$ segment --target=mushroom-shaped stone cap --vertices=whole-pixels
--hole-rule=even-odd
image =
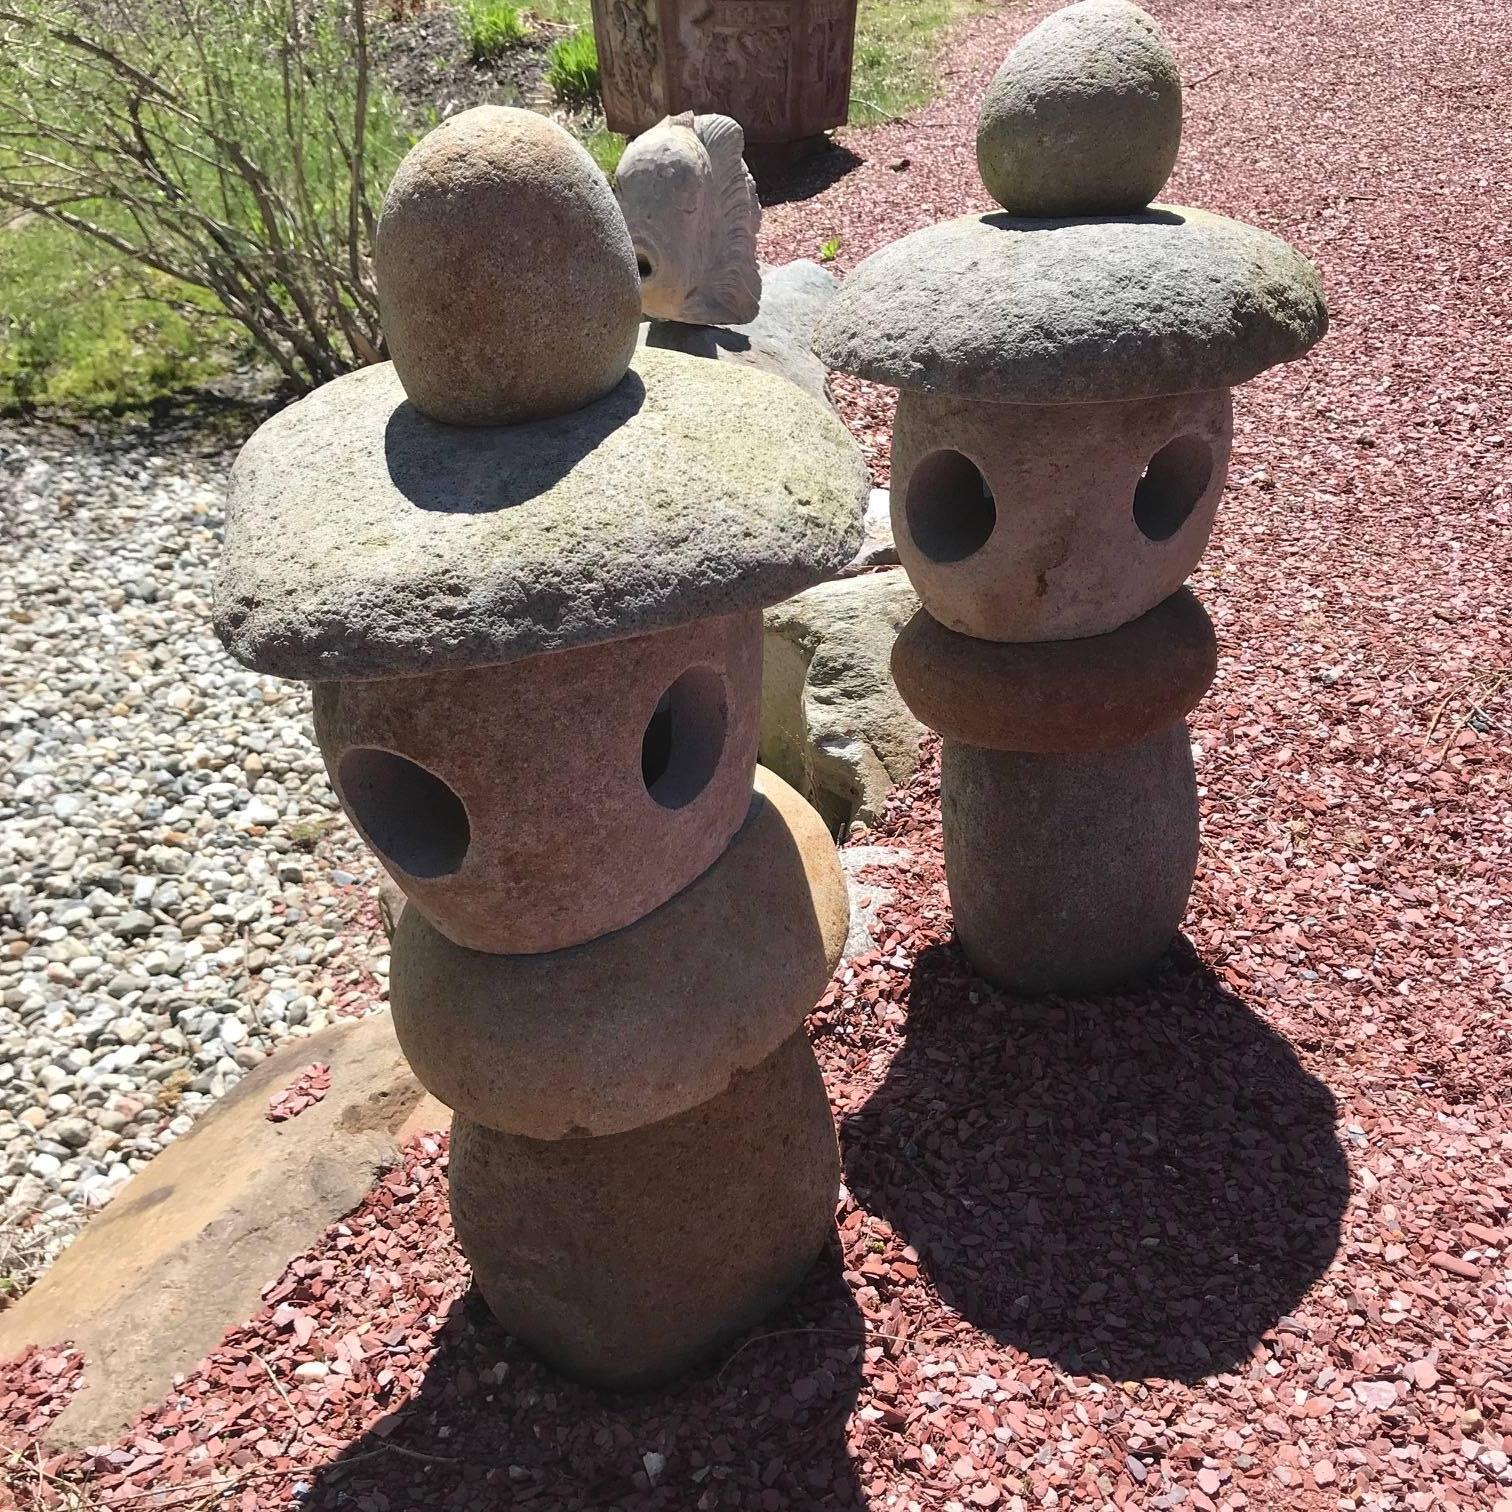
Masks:
[[[993,198],[1011,214],[1031,216],[1091,215],[1136,211],[1151,203],[1167,181],[1178,154],[1182,123],[1182,89],[1177,63],[1155,19],[1128,0],[1082,0],[1050,15],[1016,45],[986,90],[979,112],[977,151],[982,180]]]
[[[1128,217],[1057,220],[1017,218],[1001,212],[962,218],[913,233],[871,255],[852,272],[815,332],[815,352],[828,366],[894,387],[1004,402],[1063,403],[1136,399],[1230,387],[1306,352],[1326,333],[1327,318],[1319,276],[1306,258],[1277,237],[1221,216],[1178,207],[1157,206]]]
[[[385,335],[398,377],[413,404],[434,419],[461,425],[503,424],[567,413],[604,395],[624,377],[635,344],[640,314],[639,276],[628,231],[605,177],[582,147],[560,126],[532,111],[482,105],[452,117],[425,136],[400,163],[388,190],[374,236],[374,271]]]
[[[570,413],[521,425],[465,428],[434,422],[408,401],[392,364],[377,365],[334,381],[271,419],[248,441],[231,472],[216,628],[237,659],[260,672],[308,680],[379,678],[505,663],[527,656],[648,633],[778,602],[840,569],[857,550],[869,480],[858,448],[836,416],[794,385],[756,369],[647,348],[610,394]]]

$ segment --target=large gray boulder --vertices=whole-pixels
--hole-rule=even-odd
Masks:
[[[798,789],[818,809],[835,832],[843,834],[853,822],[871,824],[879,818],[889,790],[916,770],[923,728],[909,713],[890,677],[889,660],[896,634],[918,609],[918,599],[902,570],[869,573],[820,585],[766,611],[760,760]]]
[[[763,264],[761,304],[755,319],[737,326],[696,325],[670,320],[652,320],[642,328],[642,344],[753,367],[782,377],[826,403],[826,369],[813,352],[814,329],[838,292],[838,283],[830,273],[812,261],[802,260],[776,267]]]

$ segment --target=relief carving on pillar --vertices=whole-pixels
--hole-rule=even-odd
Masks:
[[[662,52],[656,14],[656,0],[594,0],[595,31],[601,56],[601,85],[607,117],[616,129],[636,131],[666,114],[663,83]]]

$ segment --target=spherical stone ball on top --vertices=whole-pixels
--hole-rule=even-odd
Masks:
[[[432,419],[458,425],[512,424],[569,413],[603,396],[623,379],[634,351],[640,316],[639,277],[630,235],[606,179],[583,148],[555,123],[531,111],[482,105],[453,116],[422,139],[401,162],[386,195],[374,238],[374,267],[384,331],[397,374],[411,403]]]
[[[1182,127],[1182,90],[1177,62],[1155,19],[1127,0],[1082,0],[1051,15],[1019,41],[989,85],[979,111],[977,142],[979,171],[990,194],[1007,212],[1024,217],[1060,217],[1116,214],[1143,210],[1163,188],[1176,161]]]

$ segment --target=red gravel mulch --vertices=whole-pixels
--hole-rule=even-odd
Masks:
[[[289,1120],[323,1100],[330,1088],[330,1066],[317,1062],[307,1067],[286,1087],[270,1098],[266,1115],[267,1121],[276,1123]]]
[[[84,1481],[107,1506],[210,1504],[235,1508],[676,1508],[1247,1508],[1512,1511],[1512,1058],[1507,737],[1512,292],[1506,224],[1512,3],[1173,0],[1157,5],[1190,80],[1187,139],[1171,196],[1252,220],[1297,242],[1321,265],[1335,328],[1317,354],[1241,390],[1230,489],[1196,587],[1220,629],[1220,677],[1192,720],[1203,792],[1203,858],[1185,936],[1153,983],[1097,1001],[1014,1002],[972,977],[950,938],[932,764],[895,800],[873,840],[906,847],[910,859],[862,881],[896,896],[881,908],[879,947],[844,971],[810,1022],[840,1124],[846,1175],[838,1242],[793,1302],[713,1364],[665,1393],[624,1401],[562,1383],[498,1330],[468,1288],[445,1213],[442,1148],[424,1142],[270,1292],[265,1308],[113,1447],[10,1471],[16,1495],[63,1505],[48,1487]],[[768,211],[763,253],[780,261],[838,233],[843,266],[911,228],[980,205],[969,126],[982,83],[1041,6],[971,21],[951,59],[951,94],[909,123],[843,139],[864,161],[821,193]],[[73,1364],[35,1356],[0,1372],[0,1412],[23,1438],[74,1384]],[[842,395],[884,478],[886,396],[854,384]]]

